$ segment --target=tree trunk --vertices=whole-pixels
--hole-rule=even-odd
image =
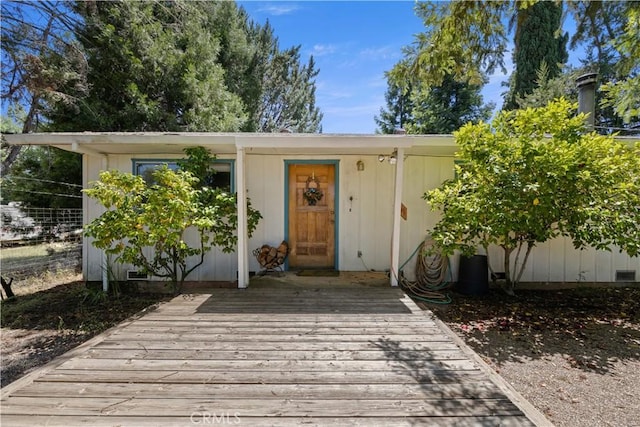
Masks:
[[[527,248],[524,259],[521,265],[520,270],[518,274],[516,279],[515,284],[519,283],[523,274],[528,258],[533,247],[535,242],[531,241],[527,241]]]
[[[511,276],[510,261],[510,256],[514,248],[509,248],[503,245],[504,253],[504,262],[505,278],[506,282],[504,290],[509,295],[514,296],[514,284]]]
[[[31,100],[29,107],[22,129],[22,133],[29,133],[35,130],[36,117],[39,111],[42,89],[36,87],[33,91]],[[17,158],[23,146],[9,146],[9,151],[6,157],[2,160],[0,172],[0,176],[4,176],[9,173],[11,167]],[[50,16],[47,26],[43,31],[41,45],[44,46],[40,49],[39,56],[43,55],[49,38],[54,18]]]
[[[22,146],[18,145],[11,145],[7,146],[8,150],[8,154],[2,161],[0,168],[0,176],[5,176],[10,170],[11,166],[15,161],[19,154],[21,150]]]
[[[3,288],[8,300],[12,300],[15,299],[15,295],[12,290],[11,287],[13,280],[13,278],[10,279],[9,282],[6,282],[5,279],[0,277],[0,281],[2,288]]]

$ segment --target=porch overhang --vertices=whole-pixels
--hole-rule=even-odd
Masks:
[[[4,135],[9,144],[50,146],[89,155],[148,154],[173,155],[181,155],[186,147],[201,146],[207,147],[214,154],[219,155],[224,154],[235,155],[238,148],[244,149],[247,154],[318,155],[363,154],[380,154],[391,148],[405,148],[407,155],[453,155],[457,148],[452,135],[374,135],[352,134],[304,134],[272,133],[207,133],[189,132],[179,133],[157,132],[134,133],[122,132],[83,132],[81,133],[46,133],[8,134]]]
[[[236,159],[236,177],[238,200],[238,288],[246,288],[249,283],[248,243],[246,170],[245,157],[251,155],[313,156],[342,155],[373,155],[397,153],[393,204],[394,208],[392,229],[391,266],[390,283],[397,287],[400,252],[400,208],[402,200],[404,156],[454,156],[457,147],[452,135],[388,135],[265,133],[179,133],[157,132],[134,133],[104,132],[84,132],[80,133],[39,133],[4,135],[10,144],[50,146],[84,155],[101,157],[105,162],[109,155],[182,155],[185,148],[199,146],[209,149],[213,155],[233,155]]]

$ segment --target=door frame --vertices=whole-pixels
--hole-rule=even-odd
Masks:
[[[340,187],[339,170],[340,160],[334,159],[328,159],[324,160],[320,159],[298,159],[284,159],[284,219],[285,240],[289,242],[289,166],[297,164],[309,164],[334,165],[334,210],[335,214],[334,233],[334,269],[339,271],[339,201],[339,191]],[[288,257],[285,263],[285,270],[289,270]]]

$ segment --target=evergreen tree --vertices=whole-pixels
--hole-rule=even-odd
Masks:
[[[10,174],[3,176],[1,188],[2,204],[18,200],[28,207],[49,208],[82,208],[81,190],[82,186],[82,155],[50,147],[25,147],[12,167]]]
[[[449,134],[468,122],[475,123],[482,120],[488,120],[495,106],[491,104],[483,105],[483,98],[480,92],[481,86],[455,80],[451,74],[446,74],[440,85],[433,85],[420,79],[419,75],[407,80],[396,80],[395,76],[399,75],[398,69],[404,68],[411,64],[416,54],[416,50],[412,47],[405,47],[404,52],[405,57],[395,65],[393,70],[387,73],[388,87],[386,98],[388,111],[381,109],[380,117],[374,117],[381,133],[393,133],[393,129],[401,125],[408,134]]]
[[[534,108],[539,108],[544,107],[550,102],[559,98],[563,98],[573,103],[578,103],[578,93],[576,85],[576,80],[578,76],[583,75],[585,70],[566,67],[561,74],[553,78],[549,78],[548,68],[544,61],[536,74],[536,86],[531,93],[527,94],[523,97],[517,97],[516,101],[519,109]]]
[[[525,1],[477,1],[454,0],[447,2],[417,2],[416,14],[423,19],[425,31],[416,36],[417,53],[409,66],[392,70],[397,81],[418,76],[421,80],[437,86],[442,82],[446,74],[452,74],[456,80],[480,83],[483,74],[492,73],[497,67],[506,73],[504,58],[507,51],[507,34],[505,22],[518,16],[520,12],[540,3],[547,4],[557,3],[537,0]],[[638,60],[640,17],[640,1],[613,2],[609,1],[574,1],[561,3],[567,6],[568,14],[577,22],[576,31],[572,36],[572,49],[579,43],[593,44],[599,55],[602,50],[613,49],[616,59],[614,67],[617,77],[610,82],[603,81],[603,105],[610,107],[628,123],[636,120],[640,113],[640,64]]]
[[[380,115],[373,117],[378,127],[375,133],[388,134],[393,134],[396,129],[400,128],[404,129],[411,119],[410,114],[412,110],[411,97],[406,94],[404,89],[400,86],[388,79],[388,86],[385,94],[386,110],[380,107]],[[409,88],[408,92],[411,92]]]
[[[555,78],[561,71],[561,65],[567,61],[568,57],[566,49],[568,34],[558,37],[556,34],[561,25],[562,11],[562,6],[554,2],[539,2],[525,9],[519,9],[516,15],[515,46],[513,57],[515,69],[510,81],[511,86],[506,98],[504,108],[509,109],[517,108],[517,98],[531,93],[536,86],[536,74],[543,64],[547,68],[547,78]]]
[[[76,102],[74,95],[83,93],[86,89],[86,64],[81,49],[70,34],[70,30],[76,23],[76,16],[70,12],[70,3],[62,1],[7,1],[0,2],[2,22],[1,76],[0,95],[3,113],[7,113],[12,121],[19,124],[19,129],[13,131],[26,133],[42,130],[45,123],[43,115],[46,110],[57,104],[72,104]],[[0,174],[7,174],[20,153],[21,146],[8,146],[3,142],[3,151]]]
[[[287,128],[297,132],[317,132],[320,128],[321,113],[315,105],[315,78],[319,75],[312,57],[305,66],[300,62],[300,46],[281,51],[269,23],[261,27],[251,22],[245,11],[233,2],[149,1],[140,2],[116,2],[77,3],[77,12],[83,19],[75,31],[85,50],[89,65],[88,79],[91,89],[80,104],[55,109],[49,116],[57,131],[99,130],[122,131],[248,131],[269,132]]]
[[[203,8],[207,3],[179,1],[169,2],[152,1],[144,2],[113,2],[77,3],[77,11],[84,19],[84,23],[77,28],[76,33],[86,52],[89,66],[88,79],[91,88],[88,96],[74,109],[58,109],[51,116],[55,130],[78,131],[82,130],[103,131],[238,131],[246,119],[240,98],[225,87],[223,66],[217,61],[221,48],[220,41],[208,31],[208,16]]]
[[[224,82],[228,90],[240,97],[247,117],[241,128],[242,131],[253,132],[257,130],[255,117],[262,89],[261,78],[265,71],[267,60],[267,54],[274,40],[273,31],[268,23],[264,27],[254,24],[250,19],[245,10],[236,6],[235,2],[214,2],[210,1],[199,4],[205,11],[208,18],[207,29],[219,40],[220,48],[216,59],[224,69]]]
[[[475,123],[488,120],[495,106],[491,104],[483,104],[483,98],[480,92],[482,86],[456,81],[451,75],[447,75],[440,86],[432,87],[420,87],[411,93],[412,117],[406,127],[407,133],[416,134],[448,134],[457,130],[466,123]]]
[[[304,133],[312,133],[319,132],[322,114],[315,104],[315,79],[320,71],[315,68],[315,61],[311,56],[307,65],[302,65],[300,61],[300,46],[293,47],[280,52],[276,43],[272,48],[271,56],[262,80],[262,91],[257,113],[257,131],[262,132],[277,132],[285,129],[293,132]]]

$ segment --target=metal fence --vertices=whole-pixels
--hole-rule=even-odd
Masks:
[[[39,275],[45,272],[57,272],[63,270],[80,269],[82,264],[82,209],[71,208],[65,209],[33,208],[24,208],[16,204],[0,205],[0,271],[3,277],[7,278],[12,277],[17,280]]]

